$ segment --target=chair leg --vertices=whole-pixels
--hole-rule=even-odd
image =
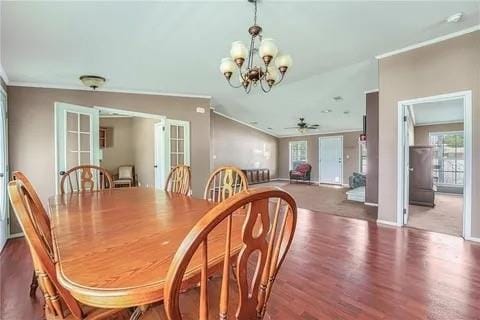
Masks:
[[[36,291],[38,287],[38,281],[37,276],[35,272],[34,270],[30,287],[30,293],[29,293],[31,298],[37,297],[36,296]]]

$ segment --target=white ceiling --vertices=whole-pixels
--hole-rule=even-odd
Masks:
[[[431,102],[421,103],[413,105],[413,112],[415,120],[415,125],[423,125],[444,123],[461,122],[464,120],[464,104],[463,99],[455,99],[436,102]]]
[[[249,95],[227,85],[218,68],[221,58],[228,55],[231,42],[237,40],[248,41],[247,29],[252,23],[252,5],[245,0],[236,1],[144,2],[1,2],[1,62],[12,83],[31,83],[58,86],[81,86],[77,78],[83,74],[98,74],[108,78],[106,88],[113,89],[208,95],[213,97],[213,105],[217,111],[248,123],[259,122],[255,126],[279,135],[295,134],[295,130],[284,130],[295,124],[298,117],[304,116],[307,122],[320,124],[320,132],[360,129],[365,108],[364,91],[377,88],[378,78],[376,55],[470,27],[479,24],[479,2],[360,2],[262,1],[259,5],[259,24],[264,28],[264,36],[274,38],[282,51],[292,54],[294,63],[285,80],[268,95],[255,90]],[[460,11],[465,13],[464,19],[458,24],[443,23],[445,17]],[[333,102],[333,96],[343,96],[342,102]],[[333,109],[330,114],[321,113],[326,109]]]

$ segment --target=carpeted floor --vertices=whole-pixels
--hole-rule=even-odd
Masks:
[[[409,217],[407,225],[411,227],[459,236],[462,236],[463,204],[463,195],[440,193],[436,193],[435,198],[435,207],[433,208],[414,205],[409,205]]]
[[[372,221],[376,221],[377,217],[376,215],[367,211],[367,207],[362,203],[347,200],[345,192],[349,189],[337,186],[317,185],[311,185],[299,183],[291,183],[284,181],[274,181],[262,184],[254,185],[251,187],[270,186],[278,186],[291,194],[297,202],[297,206],[300,208],[308,209],[316,212],[325,213],[348,217]]]

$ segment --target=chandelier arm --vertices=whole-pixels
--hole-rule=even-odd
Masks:
[[[239,85],[236,85],[232,84],[230,80],[228,80],[229,85],[233,88],[238,88],[242,87],[242,86],[241,82]]]
[[[277,85],[281,83],[284,78],[285,73],[281,74],[281,77],[279,81],[274,83],[274,85]]]
[[[243,87],[245,88],[245,91],[248,95],[250,92],[252,87],[252,83],[250,81],[247,87]]]
[[[268,86],[268,89],[265,89],[264,84],[263,86],[264,81],[260,80],[260,82],[259,80],[262,91],[266,93],[270,92],[272,87],[270,86]]]

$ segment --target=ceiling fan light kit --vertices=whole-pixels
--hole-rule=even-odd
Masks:
[[[285,74],[292,64],[292,59],[290,55],[280,54],[278,48],[273,39],[267,38],[262,38],[262,28],[257,23],[257,0],[247,0],[254,3],[254,23],[248,30],[251,37],[249,49],[242,41],[237,41],[233,42],[230,50],[230,57],[221,59],[220,70],[225,77],[230,86],[237,88],[243,87],[246,93],[250,92],[253,86],[260,84],[262,91],[269,92],[273,86],[280,83],[284,78]],[[232,76],[237,70],[239,73],[239,84],[233,84],[231,80]],[[261,58],[260,66],[254,65],[257,54]],[[258,49],[256,46],[259,41]]]
[[[284,128],[287,129],[296,129],[300,134],[304,134],[309,130],[316,130],[320,127],[319,126],[318,124],[308,124],[302,116],[300,119],[299,117],[299,121],[296,126],[292,127]]]

